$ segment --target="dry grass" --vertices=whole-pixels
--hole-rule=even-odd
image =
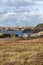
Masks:
[[[33,38],[38,37],[43,37],[43,31],[36,33],[31,35],[31,37],[35,37]]]
[[[43,65],[43,38],[40,38],[28,40],[14,40],[14,38],[6,38],[4,39],[0,39],[0,65]],[[37,60],[38,60],[38,61],[37,62]]]

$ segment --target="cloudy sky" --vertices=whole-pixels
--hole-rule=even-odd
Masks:
[[[0,26],[26,26],[26,25],[26,21],[28,24],[27,25],[30,26],[35,26],[40,23],[43,23],[43,0],[0,0]]]

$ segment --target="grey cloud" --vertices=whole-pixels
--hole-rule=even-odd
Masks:
[[[29,6],[34,5],[35,5],[35,3],[31,1],[30,2],[25,0],[9,0],[5,2],[3,2],[3,5],[12,6],[26,6],[31,5]]]
[[[1,10],[0,8],[0,16],[7,13],[7,10],[3,9]]]
[[[14,12],[22,13],[25,12],[30,12],[30,11],[29,7],[20,7],[17,9],[16,7],[16,11],[14,8]]]
[[[6,14],[6,13],[10,12],[21,13],[28,12],[28,13],[32,11],[28,8],[30,7],[26,7],[22,6],[18,8],[16,7],[17,8],[13,7],[15,8],[9,8],[9,7],[5,9],[0,10],[0,15]]]
[[[43,0],[31,0],[34,1],[43,1]]]
[[[5,8],[3,12],[0,12],[0,14],[5,14],[3,13],[10,12],[11,11],[20,13],[25,12],[25,11],[30,12],[30,8],[27,6],[31,6],[36,4],[35,3],[31,1],[26,0],[28,1],[24,0],[8,0],[4,2],[4,0],[1,0],[2,4],[3,2],[3,7],[5,4],[6,8],[5,6],[6,10]]]
[[[13,22],[13,25],[15,25],[15,23],[21,23],[21,22],[26,22],[27,21],[28,23],[30,23],[31,26],[31,23],[32,23],[32,25],[35,25],[41,22],[40,21],[43,22],[41,21],[42,19],[40,20],[40,16],[43,16],[38,13],[35,14],[33,13],[32,15],[30,11],[30,16],[28,12],[27,13],[24,12],[24,13],[10,14],[10,15],[6,16],[6,18],[1,20],[2,23],[7,22],[5,24],[7,23],[8,25],[10,25],[10,23],[12,23]],[[41,17],[41,18],[43,18],[43,17]],[[7,14],[6,14],[7,15]],[[3,17],[4,18],[4,17]],[[32,22],[33,22],[33,23]],[[36,22],[36,23],[35,23]]]

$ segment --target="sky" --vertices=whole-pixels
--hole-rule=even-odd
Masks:
[[[36,26],[38,24],[43,23],[43,0],[0,0],[0,26],[15,26],[13,27],[18,26],[26,26],[26,22],[27,22],[27,26]]]

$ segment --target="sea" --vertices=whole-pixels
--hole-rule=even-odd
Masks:
[[[24,32],[20,30],[12,30],[14,31],[10,30],[11,31],[7,30],[9,31],[2,30],[1,32],[0,30],[0,33],[7,34],[16,34],[22,36],[25,32]],[[35,33],[29,31],[27,32],[26,33],[30,35],[34,34]]]

